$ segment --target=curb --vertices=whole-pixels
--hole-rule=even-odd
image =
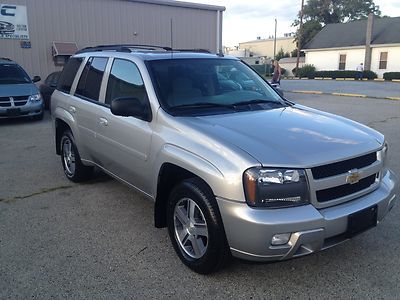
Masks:
[[[306,90],[295,90],[291,91],[287,90],[282,90],[286,93],[295,93],[304,94],[323,95],[330,95],[342,97],[346,97],[363,98],[379,99],[384,100],[400,101],[400,97],[384,97],[370,96],[362,94],[342,93],[328,93],[320,91]]]

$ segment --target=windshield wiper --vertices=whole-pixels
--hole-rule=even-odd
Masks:
[[[235,107],[238,106],[246,105],[257,104],[271,104],[282,105],[282,103],[278,101],[265,99],[255,99],[253,100],[238,102],[231,105]]]
[[[229,104],[230,105],[217,103],[205,102],[200,102],[198,103],[184,104],[171,107],[171,109],[190,108],[211,108],[218,107],[222,108],[235,109],[235,108],[233,105]]]

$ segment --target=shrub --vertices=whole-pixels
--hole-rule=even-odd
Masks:
[[[315,73],[315,77],[330,78],[334,79],[339,78],[356,78],[357,76],[357,71],[349,70],[341,70],[339,71],[316,71]],[[372,71],[363,71],[363,78],[372,79],[373,79],[377,78],[377,74]]]
[[[383,78],[386,80],[400,79],[400,72],[387,72],[383,74]]]
[[[301,78],[305,78],[314,79],[315,77],[316,68],[312,65],[304,65],[301,69],[300,67],[296,75]]]

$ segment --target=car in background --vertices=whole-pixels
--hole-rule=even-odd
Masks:
[[[58,72],[54,72],[49,75],[48,75],[43,84],[40,85],[39,89],[44,101],[44,108],[46,109],[50,109],[50,106],[51,96],[57,86],[58,82],[61,72],[57,71]]]
[[[15,62],[7,58],[0,58],[0,118],[30,117],[34,119],[41,120],[43,117],[43,101],[39,91],[34,82],[39,82],[41,79],[38,75],[31,79],[22,67]]]

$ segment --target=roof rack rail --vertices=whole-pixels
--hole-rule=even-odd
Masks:
[[[105,51],[130,52],[134,50],[146,50],[150,51],[161,50],[169,51],[173,50],[169,47],[158,46],[152,45],[148,45],[128,44],[117,44],[113,45],[100,45],[92,47],[87,47],[80,50],[75,53],[77,54],[89,52],[104,51]]]
[[[173,49],[169,47],[150,45],[127,44],[116,44],[114,45],[100,45],[92,47],[87,47],[80,50],[76,52],[76,54],[87,53],[85,52],[108,51],[125,52],[129,53],[136,50],[140,50],[153,51],[160,50],[176,52],[186,52],[209,53],[213,53],[206,49]]]
[[[182,52],[191,52],[206,53],[212,53],[212,52],[206,49],[173,49],[173,51]]]
[[[1,60],[13,61],[9,58],[3,57],[0,57]]]

